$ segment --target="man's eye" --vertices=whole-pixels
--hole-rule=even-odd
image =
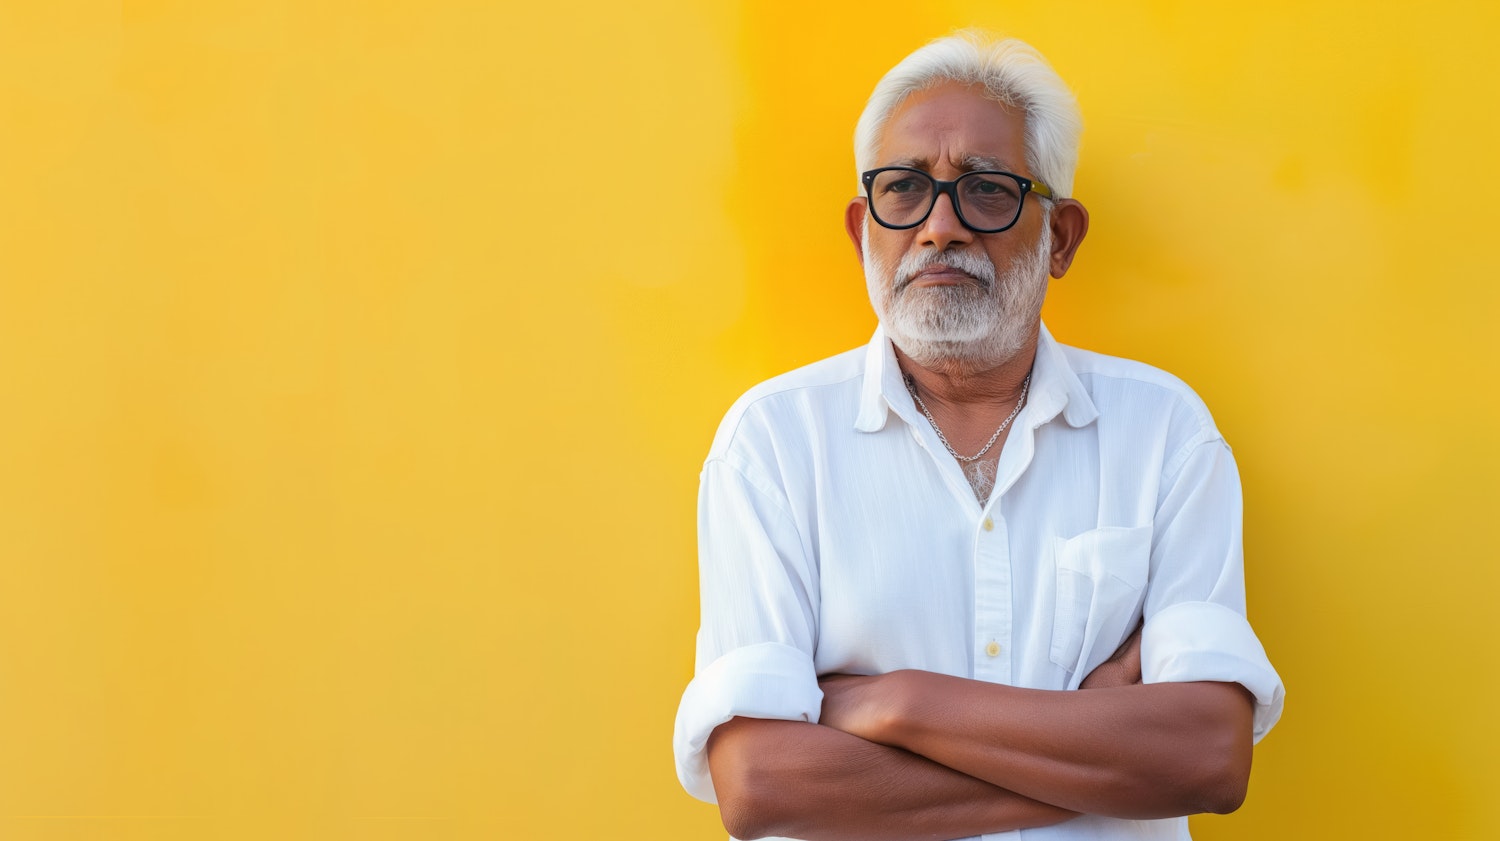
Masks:
[[[964,188],[967,193],[976,195],[989,196],[1015,193],[1014,184],[996,177],[986,176],[970,176],[965,182]]]
[[[921,185],[914,179],[907,178],[895,181],[887,185],[887,192],[894,193],[906,193],[918,191],[922,189]]]
[[[1019,192],[1015,184],[1009,181],[991,177],[969,177],[963,182],[962,189],[964,196],[974,201],[1019,201]]]

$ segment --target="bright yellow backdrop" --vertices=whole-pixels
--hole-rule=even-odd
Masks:
[[[1012,32],[1036,43],[1076,87],[1088,125],[1076,192],[1093,211],[1093,231],[1046,314],[1061,339],[1155,363],[1195,384],[1235,447],[1245,477],[1251,614],[1290,690],[1286,719],[1258,751],[1249,803],[1233,818],[1194,819],[1199,838],[1497,837],[1497,553],[1486,534],[1500,468],[1496,335],[1497,27],[1485,4],[1255,3],[780,3],[184,2],[64,3],[0,4],[0,837],[8,839],[653,839],[722,837],[713,810],[683,795],[671,774],[669,730],[697,628],[693,511],[697,468],[722,410],[752,382],[865,341],[873,324],[839,215],[855,184],[848,139],[863,99],[881,72],[926,38],[969,23]]]

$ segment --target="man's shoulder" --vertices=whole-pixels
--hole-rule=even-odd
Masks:
[[[1169,413],[1175,425],[1192,429],[1205,436],[1218,437],[1218,432],[1211,414],[1203,400],[1187,383],[1172,373],[1143,362],[1059,344],[1068,364],[1097,406],[1103,419],[1149,411],[1153,414]]]
[[[763,443],[766,437],[793,433],[805,427],[809,418],[818,418],[819,422],[838,423],[846,417],[852,427],[864,374],[868,346],[861,346],[771,378],[756,385],[744,393],[729,409],[720,425],[709,455],[710,459],[723,456],[736,445]]]

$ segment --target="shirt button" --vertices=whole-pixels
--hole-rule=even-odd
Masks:
[[[998,656],[1001,650],[1001,646],[995,640],[988,643],[985,649],[987,656],[994,657]]]
[[[992,518],[986,517],[983,523],[983,527],[985,531],[992,531],[994,527],[994,523]]]

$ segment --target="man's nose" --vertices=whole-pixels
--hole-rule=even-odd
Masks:
[[[963,245],[973,241],[973,232],[963,224],[949,194],[941,193],[937,197],[933,208],[919,230],[920,244],[932,246],[941,252],[954,245]]]

